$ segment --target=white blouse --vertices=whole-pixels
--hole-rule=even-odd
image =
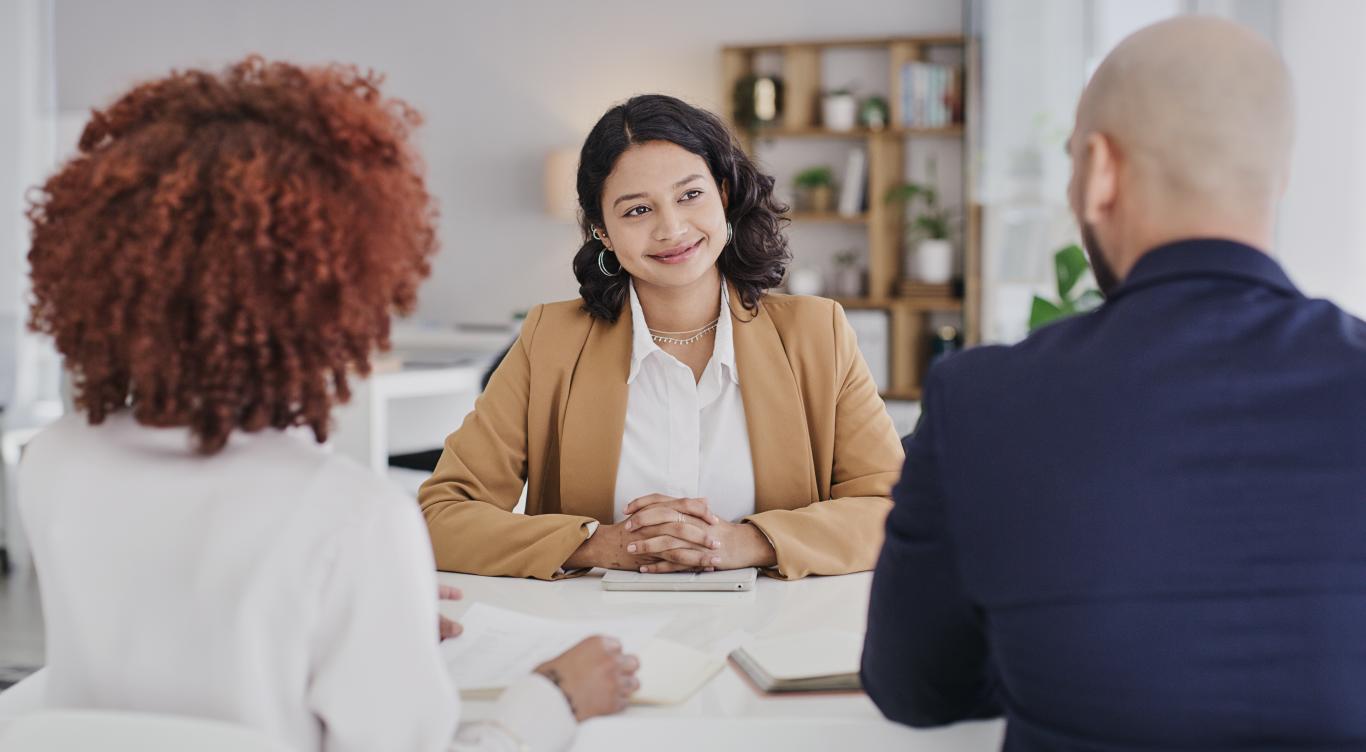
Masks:
[[[561,692],[541,676],[530,676],[504,693],[489,723],[467,725],[454,740],[461,706],[437,645],[436,577],[428,534],[414,499],[347,459],[329,454],[306,438],[276,431],[234,435],[220,454],[205,458],[191,452],[187,430],[145,428],[123,413],[91,427],[82,415],[69,415],[43,431],[27,448],[19,477],[21,516],[32,542],[46,622],[47,668],[0,696],[0,717],[36,707],[112,709],[188,715],[244,724],[303,751],[560,749],[574,733],[574,719]]]
[[[726,285],[720,285],[720,314],[711,357],[699,382],[691,368],[657,346],[651,338],[633,283],[630,292],[633,338],[632,358],[628,379],[628,402],[615,490],[615,521],[624,520],[623,509],[635,498],[655,493],[678,497],[705,498],[713,514],[734,522],[755,512],[754,478],[747,425],[735,360],[732,323]]]

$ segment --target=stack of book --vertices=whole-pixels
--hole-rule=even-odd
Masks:
[[[961,71],[956,66],[917,62],[905,63],[902,72],[901,81],[902,127],[929,128],[946,127],[960,121],[962,80]]]

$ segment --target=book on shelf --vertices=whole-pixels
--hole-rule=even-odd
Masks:
[[[960,110],[962,78],[960,69],[956,66],[911,61],[905,64],[902,69],[900,98],[902,105],[902,122],[898,125],[911,128],[939,128],[951,126],[960,120]]]
[[[866,155],[862,149],[856,148],[850,151],[847,158],[846,165],[838,201],[838,214],[845,217],[855,217],[861,214],[863,206],[867,180],[867,162]]]

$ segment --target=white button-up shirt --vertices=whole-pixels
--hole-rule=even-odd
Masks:
[[[623,510],[633,499],[655,493],[676,497],[705,498],[713,514],[732,522],[755,512],[754,476],[745,414],[734,355],[733,331],[726,286],[721,284],[719,316],[712,355],[699,382],[690,367],[663,350],[652,340],[633,283],[630,292],[633,338],[627,409],[615,490],[615,521],[624,520]]]
[[[193,452],[187,429],[141,427],[125,410],[92,427],[81,414],[70,414],[48,427],[28,445],[19,476],[21,512],[33,545],[46,621],[48,668],[0,695],[0,727],[8,717],[47,707],[145,711],[216,719],[246,725],[301,752],[562,749],[575,731],[574,717],[564,697],[548,680],[534,674],[514,684],[495,705],[489,723],[469,724],[455,733],[461,706],[437,643],[436,576],[427,530],[413,499],[348,459],[327,453],[308,439],[280,431],[235,432],[224,451],[208,459]]]

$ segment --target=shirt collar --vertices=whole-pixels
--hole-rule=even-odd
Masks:
[[[738,384],[738,371],[735,363],[733,329],[727,287],[723,280],[720,286],[720,315],[716,331],[712,360],[722,367],[733,383]],[[632,281],[628,283],[632,325],[632,355],[627,384],[634,381],[644,361],[654,353],[665,354],[651,337]]]
[[[1269,255],[1253,247],[1231,240],[1204,238],[1178,241],[1157,247],[1140,257],[1122,283],[1108,299],[1112,301],[1133,291],[1176,279],[1204,276],[1212,276],[1237,278],[1292,294],[1298,294],[1297,289],[1276,261]]]

